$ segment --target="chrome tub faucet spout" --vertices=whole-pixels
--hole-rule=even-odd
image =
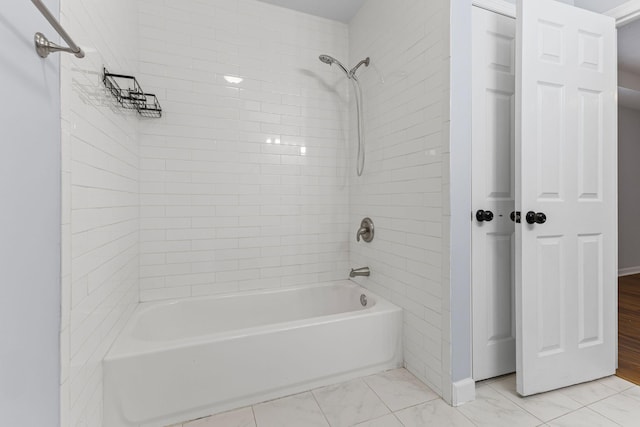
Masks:
[[[369,267],[361,267],[363,268],[351,269],[349,276],[352,278],[358,276],[366,276],[366,277],[370,276],[370,271]]]

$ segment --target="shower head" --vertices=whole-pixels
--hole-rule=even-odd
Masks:
[[[360,66],[364,65],[368,67],[370,63],[370,58],[368,57],[363,60],[362,60],[355,66],[350,70],[348,74],[350,78],[357,80],[356,76],[355,75],[356,72]]]
[[[324,55],[324,54],[319,56],[319,60],[324,63],[330,65],[337,60],[334,59],[334,58],[328,55]]]
[[[358,80],[355,74],[361,65],[369,66],[370,62],[370,58],[368,57],[361,61],[355,66],[351,70],[347,70],[345,66],[336,59],[326,54],[319,55],[319,60],[324,63],[330,65],[337,64],[344,72],[347,78],[352,81],[355,91],[356,106],[358,121],[357,131],[358,137],[358,145],[357,164],[356,171],[358,176],[362,175],[364,169],[365,155],[365,150],[363,138],[364,130],[362,122],[362,109],[361,105],[362,101],[362,91]]]
[[[355,66],[351,70],[347,70],[345,66],[336,59],[326,54],[319,55],[319,60],[324,63],[330,65],[336,64],[343,70],[349,79],[357,80],[355,74],[358,68],[363,65],[368,66],[370,62],[370,58],[368,57],[361,61]]]
[[[343,64],[341,63],[336,59],[328,55],[322,55],[319,56],[320,61],[326,64],[330,65],[335,64],[339,66],[345,73],[348,77],[350,77],[349,72]]]

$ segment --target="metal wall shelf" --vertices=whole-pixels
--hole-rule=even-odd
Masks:
[[[158,100],[155,94],[145,93],[134,76],[109,73],[104,67],[103,72],[103,82],[105,86],[125,109],[135,109],[141,116],[151,118],[160,118],[162,115],[162,109]]]

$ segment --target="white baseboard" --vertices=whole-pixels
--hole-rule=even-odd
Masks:
[[[472,378],[469,378],[459,381],[453,383],[453,387],[452,406],[459,406],[465,403],[475,400],[475,382]]]
[[[640,266],[634,266],[636,267],[620,268],[618,271],[618,276],[626,276],[640,273]]]

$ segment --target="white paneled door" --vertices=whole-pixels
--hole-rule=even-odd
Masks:
[[[514,155],[515,65],[515,20],[477,7],[473,7],[472,151],[472,172],[473,180],[472,203],[473,209],[472,243],[473,307],[473,378],[477,381],[501,375],[515,371],[514,266],[514,223],[509,216],[515,209]]]
[[[473,9],[473,80],[472,201],[473,377],[477,381],[517,370],[518,391],[525,396],[598,378],[615,373],[617,337],[617,224],[616,33],[613,19],[549,0],[522,0],[519,4],[518,21],[479,8]],[[521,222],[515,225],[509,216],[514,211],[520,213]]]
[[[617,78],[615,21],[611,18],[551,0],[519,0],[517,17],[516,104],[516,207],[521,213],[522,222],[516,226],[516,340],[517,386],[519,394],[528,395],[587,381],[613,374],[616,366],[617,318],[617,131],[616,92]]]

